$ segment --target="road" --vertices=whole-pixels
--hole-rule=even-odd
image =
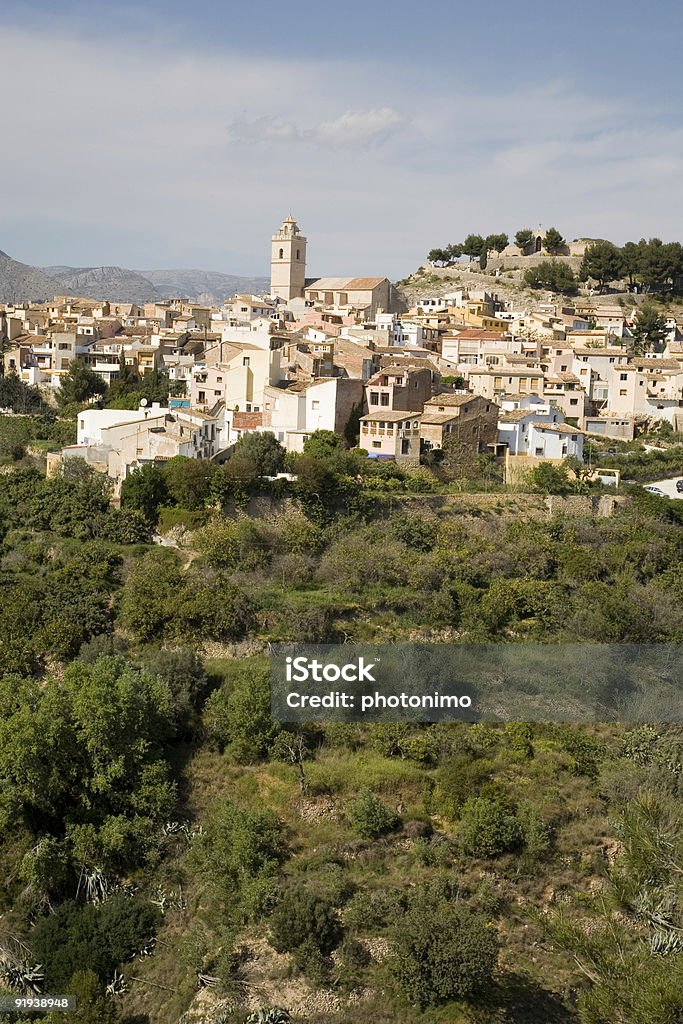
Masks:
[[[651,481],[652,485],[657,487],[664,492],[667,497],[675,499],[683,499],[683,493],[678,493],[676,490],[676,482],[682,478],[679,476],[664,480]]]

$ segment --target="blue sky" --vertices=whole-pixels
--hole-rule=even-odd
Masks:
[[[311,274],[385,274],[396,279],[419,266],[429,248],[467,235],[555,223],[566,236],[681,238],[683,234],[683,138],[679,44],[683,38],[683,7],[667,0],[648,5],[627,0],[557,5],[537,0],[474,2],[317,3],[256,1],[242,5],[206,0],[122,4],[0,0],[4,142],[0,165],[0,248],[25,262],[85,265],[108,263],[143,268],[194,266],[245,274],[267,273],[270,234],[291,208],[308,237]]]

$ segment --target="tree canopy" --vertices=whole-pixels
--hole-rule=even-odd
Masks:
[[[547,252],[556,255],[562,252],[566,244],[564,237],[555,227],[550,227],[543,238],[543,245]]]
[[[81,359],[73,359],[70,364],[67,372],[61,381],[60,387],[57,392],[57,400],[61,407],[84,403],[97,396],[104,396],[107,392],[107,386],[102,377],[93,370]]]

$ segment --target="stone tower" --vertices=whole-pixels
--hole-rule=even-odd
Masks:
[[[305,282],[306,256],[306,238],[302,235],[296,222],[290,213],[272,239],[271,270],[271,281],[270,292],[286,301],[292,298],[303,297]]]

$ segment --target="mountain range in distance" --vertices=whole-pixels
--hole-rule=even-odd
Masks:
[[[66,295],[119,302],[133,302],[140,303],[180,298],[206,305],[219,306],[237,293],[260,294],[269,291],[270,283],[267,277],[245,277],[195,269],[150,270],[139,271],[113,266],[75,268],[66,266],[37,267],[18,262],[0,250],[0,302],[44,301],[58,295]]]

